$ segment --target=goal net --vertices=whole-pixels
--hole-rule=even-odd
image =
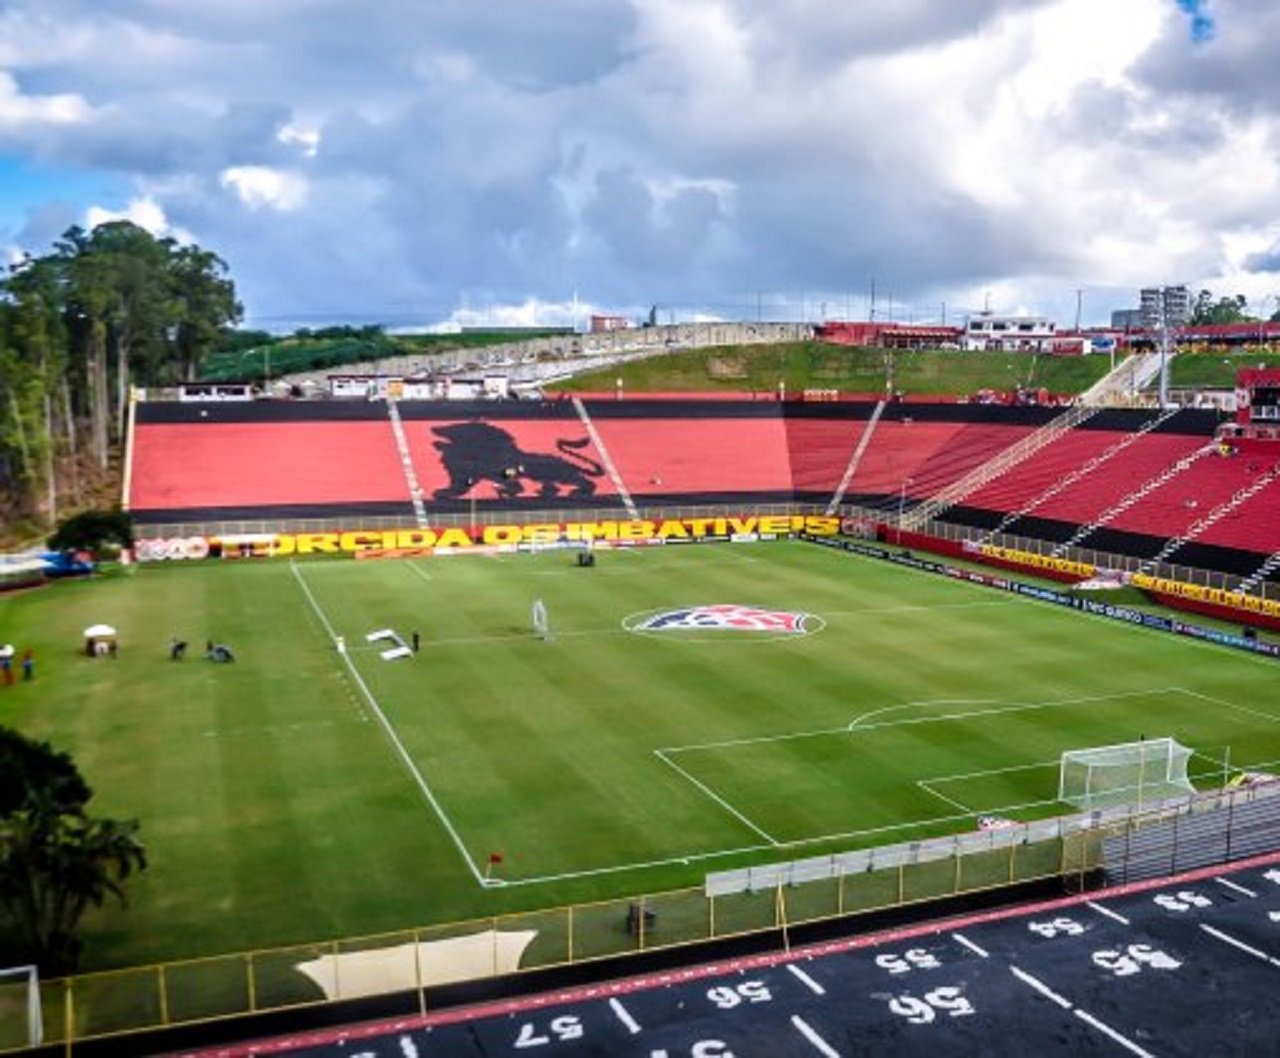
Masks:
[[[1060,769],[1059,800],[1086,811],[1118,804],[1144,804],[1195,792],[1188,778],[1188,762],[1194,751],[1169,736],[1135,742],[1067,751],[1061,756]]]
[[[0,969],[0,1052],[21,1048],[40,1046],[43,1042],[43,1021],[37,968],[33,965]]]

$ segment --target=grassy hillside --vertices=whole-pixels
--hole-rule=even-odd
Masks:
[[[541,336],[541,332],[470,332],[463,334],[419,335],[389,335],[375,328],[335,328],[331,330],[280,337],[263,336],[261,340],[247,347],[238,341],[210,355],[201,366],[201,379],[205,381],[261,381],[269,359],[272,378],[292,373],[364,363],[382,358],[439,354],[459,349],[482,348]]]
[[[568,391],[612,391],[620,377],[625,391],[774,391],[782,381],[791,394],[808,388],[829,388],[847,392],[883,394],[892,378],[892,386],[909,395],[966,395],[981,389],[1008,390],[1021,386],[1044,387],[1055,393],[1081,393],[1109,370],[1107,357],[1061,357],[1006,353],[928,350],[902,351],[835,346],[816,342],[792,342],[756,347],[720,347],[675,353],[576,377],[560,387]]]
[[[1280,368],[1280,353],[1232,352],[1217,349],[1200,351],[1181,351],[1170,363],[1170,376],[1171,384],[1178,387],[1199,387],[1229,389],[1234,388],[1239,369],[1261,367]]]

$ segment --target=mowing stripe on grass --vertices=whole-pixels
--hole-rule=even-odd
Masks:
[[[1192,690],[1186,689],[1185,693],[1204,701],[1219,705],[1274,723],[1280,723],[1280,716],[1254,709]]]
[[[460,836],[401,741],[356,667],[349,654],[343,652],[338,655],[343,661],[397,752],[404,765],[451,838],[476,881],[483,887],[492,884],[479,870],[469,854]],[[291,558],[290,563],[291,572],[332,641],[336,639],[334,629],[297,566]]]

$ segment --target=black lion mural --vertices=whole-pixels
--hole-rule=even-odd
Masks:
[[[462,422],[432,427],[432,433],[441,439],[433,442],[449,478],[449,484],[434,491],[434,499],[457,499],[463,497],[474,485],[486,480],[494,483],[500,497],[508,499],[524,495],[526,483],[537,484],[539,498],[562,496],[561,487],[569,490],[563,494],[572,497],[586,497],[595,494],[595,480],[606,473],[601,465],[578,451],[590,443],[589,438],[557,440],[556,446],[561,455],[523,451],[509,432],[484,422]]]

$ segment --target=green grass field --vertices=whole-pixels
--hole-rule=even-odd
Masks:
[[[152,866],[129,884],[129,909],[108,908],[86,920],[87,969],[375,932],[699,883],[707,871],[974,828],[974,814],[1056,815],[1057,762],[1062,750],[1171,735],[1199,751],[1192,768],[1217,783],[1226,746],[1234,767],[1264,767],[1280,759],[1277,663],[800,543],[602,552],[596,569],[576,569],[571,553],[378,561],[254,562],[151,567],[0,599],[0,641],[36,648],[37,680],[0,690],[0,721],[71,751],[96,791],[95,812],[141,818]],[[807,613],[810,635],[626,630],[641,614],[725,602]],[[121,630],[120,659],[90,659],[77,652],[80,629],[102,620]],[[365,634],[382,628],[422,633],[420,654],[385,662]],[[544,599],[555,635],[543,642],[529,630],[532,600]],[[239,658],[230,666],[200,660],[206,638],[231,644]],[[170,634],[190,641],[193,655],[174,663],[166,655]]]

